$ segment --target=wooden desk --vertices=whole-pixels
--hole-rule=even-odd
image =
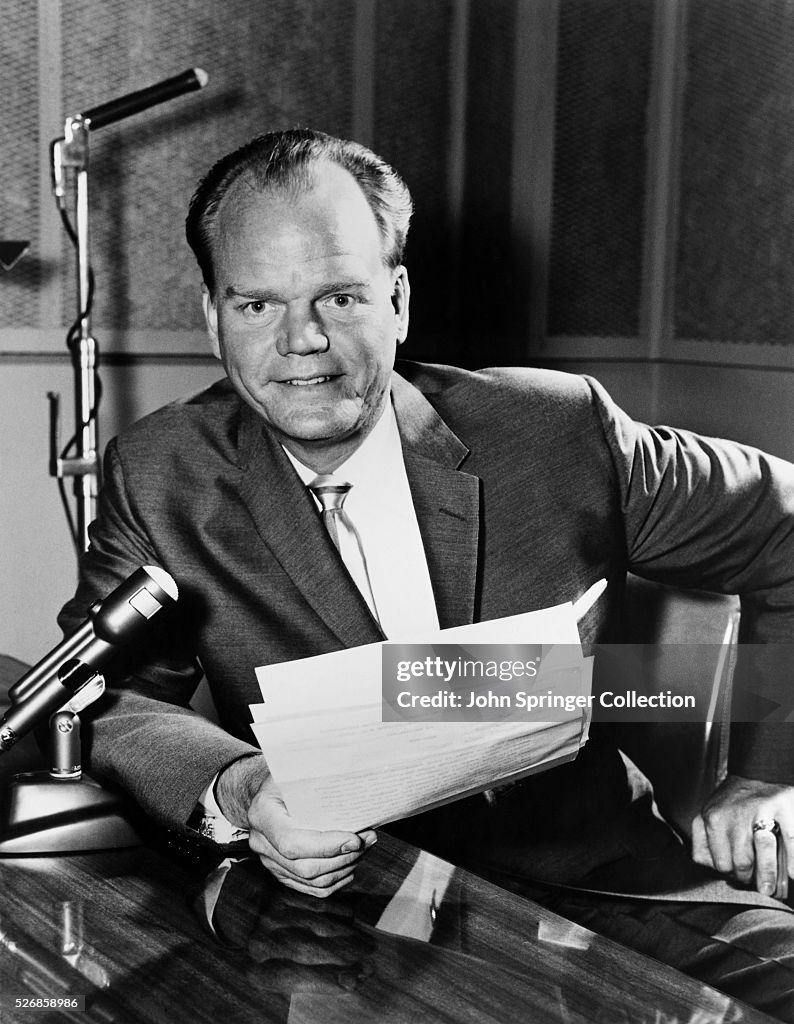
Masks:
[[[146,848],[100,854],[0,859],[0,1019],[6,1024],[52,1024],[56,1021],[174,1024],[271,1024],[458,1024],[545,1024],[708,1024],[770,1021],[765,1015],[515,896],[383,834],[360,867],[354,890],[325,901],[295,895],[274,884],[255,861],[214,871],[207,886],[207,873]],[[87,1011],[71,1013],[14,1009],[14,996],[85,995]],[[419,927],[433,932],[429,941],[389,933],[377,926],[388,906],[392,926],[408,930],[407,911],[418,908]]]

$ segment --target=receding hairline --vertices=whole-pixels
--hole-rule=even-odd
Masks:
[[[282,196],[289,202],[295,202],[324,184],[323,169],[343,174],[356,189],[370,215],[381,244],[381,254],[384,262],[388,264],[392,240],[383,228],[361,183],[350,170],[326,152],[309,159],[302,165],[290,168],[288,173],[281,178],[266,178],[253,166],[246,167],[231,181],[214,206],[209,216],[205,213],[207,236],[214,251],[218,242],[217,225],[226,207],[239,196],[241,190],[246,189],[252,194]]]
[[[216,162],[200,181],[190,201],[186,224],[187,240],[197,259],[206,286],[212,294],[215,288],[214,255],[220,237],[215,223],[220,209],[226,210],[226,196],[232,193],[239,195],[237,181],[243,181],[252,191],[285,189],[294,193],[312,185],[324,165],[337,166],[354,179],[374,218],[384,264],[393,269],[402,263],[414,204],[407,186],[397,171],[375,153],[356,142],[333,137],[312,129],[295,129],[263,133]]]
[[[249,167],[244,169],[229,185],[214,207],[210,222],[218,217],[228,203],[236,197],[240,190],[246,188],[252,193],[263,195],[271,194],[284,197],[291,202],[325,184],[322,177],[323,168],[342,173],[355,187],[367,206],[372,211],[365,191],[355,176],[343,165],[323,155],[301,167],[291,169],[289,176],[281,180],[270,179],[258,182],[256,168]],[[374,213],[373,218],[377,222]]]

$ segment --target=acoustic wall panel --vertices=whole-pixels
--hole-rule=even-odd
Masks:
[[[516,276],[513,261],[513,240],[510,205],[512,165],[512,129],[516,4],[499,0],[478,0],[470,6],[466,118],[465,184],[458,287],[455,301],[463,360],[464,365],[493,365],[504,361],[505,340],[513,335],[513,297],[527,286]]]
[[[409,239],[407,263],[413,287],[411,329],[405,355],[420,355],[448,333],[452,263],[446,194],[448,187],[448,158],[450,138],[450,40],[454,15],[452,0],[403,0],[398,4],[378,4],[375,35],[377,70],[375,82],[373,148],[397,168],[409,186],[416,206]]]
[[[794,59],[794,5],[788,0],[695,0],[689,5],[685,104],[682,140],[679,242],[675,287],[676,337],[685,339],[794,345]]]
[[[38,177],[39,160],[43,159],[38,130],[38,76],[36,56],[38,48],[37,5],[29,0],[5,0],[0,35],[0,93],[3,99],[3,137],[0,146],[0,179],[2,183],[2,204],[0,208],[0,240],[31,240],[31,247],[11,271],[0,270],[0,325],[7,327],[38,324],[38,291],[44,270],[38,244],[39,218]]]
[[[349,132],[352,82],[353,1],[349,0],[256,0],[142,0],[69,0],[62,5],[63,94],[66,111],[73,113],[194,66],[203,67],[211,77],[208,87],[200,93],[192,93],[90,135],[92,254],[97,279],[96,328],[183,329],[201,327],[198,270],[184,240],[183,225],[187,204],[197,180],[215,159],[259,131],[303,123],[343,135]],[[72,273],[64,270],[64,294],[72,295]]]
[[[634,337],[638,335],[642,269],[646,115],[649,93],[653,13],[653,0],[562,0],[560,8],[554,191],[548,308],[548,335]]]

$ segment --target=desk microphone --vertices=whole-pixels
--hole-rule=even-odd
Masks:
[[[12,687],[9,693],[12,705],[0,723],[0,753],[6,751],[43,719],[63,706],[84,686],[100,672],[121,647],[129,645],[145,633],[148,623],[162,608],[178,598],[178,589],[172,577],[160,567],[147,566],[140,568],[103,600],[91,606],[88,618],[73,634],[62,641]]]

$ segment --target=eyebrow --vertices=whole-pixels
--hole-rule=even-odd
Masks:
[[[279,294],[271,289],[263,288],[241,289],[233,285],[228,285],[224,292],[225,298],[244,298],[262,301],[266,301],[279,298]],[[366,288],[370,287],[370,282],[358,280],[349,280],[345,281],[334,281],[323,284],[316,289],[317,296]]]

